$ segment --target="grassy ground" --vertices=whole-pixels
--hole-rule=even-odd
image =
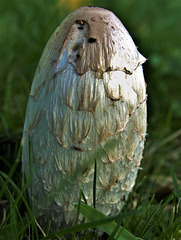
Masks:
[[[91,228],[93,231],[86,234],[82,239],[96,239],[96,227],[109,234],[108,239],[129,239],[151,239],[181,239],[181,206],[180,202],[181,196],[181,178],[180,174],[181,168],[181,130],[180,126],[181,118],[180,95],[181,90],[180,77],[181,62],[180,55],[181,30],[178,25],[181,17],[181,1],[156,0],[150,1],[128,0],[116,1],[93,1],[94,5],[107,8],[113,11],[122,21],[132,36],[140,51],[148,60],[144,67],[148,96],[148,131],[146,147],[142,164],[143,169],[139,173],[134,191],[129,197],[127,204],[121,213],[110,220],[95,210],[83,205],[78,205],[79,212],[86,217],[90,213],[88,217],[91,223],[77,226],[64,230],[60,230],[59,235]],[[72,10],[81,5],[90,5],[90,1],[55,1],[43,1],[29,0],[25,1],[15,0],[8,1],[0,0],[0,39],[1,53],[0,64],[1,68],[0,73],[0,182],[0,239],[49,239],[54,237],[48,236],[49,228],[41,230],[34,218],[31,211],[31,205],[23,195],[25,188],[21,188],[21,180],[20,143],[26,106],[31,84],[36,67],[44,47],[51,34],[65,16]],[[135,236],[130,236],[128,232],[124,232],[119,226],[122,225]],[[66,235],[63,236],[59,239],[66,239]],[[98,219],[91,219],[96,215]],[[74,233],[71,238],[74,239]]]

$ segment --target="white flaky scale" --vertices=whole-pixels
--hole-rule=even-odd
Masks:
[[[110,11],[95,7],[81,7],[68,16],[55,31],[46,46],[35,74],[28,103],[23,134],[22,171],[27,180],[32,170],[36,164],[32,178],[32,182],[28,192],[33,196],[34,212],[44,223],[50,217],[53,223],[57,223],[61,226],[71,225],[75,223],[76,213],[74,203],[78,202],[80,189],[82,189],[89,205],[93,204],[93,183],[95,158],[97,162],[96,207],[107,215],[114,214],[121,210],[129,193],[133,188],[142,157],[144,146],[147,121],[146,120],[146,90],[142,67],[145,58],[139,53],[131,37],[119,19]]]

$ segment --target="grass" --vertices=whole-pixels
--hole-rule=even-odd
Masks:
[[[0,37],[1,53],[0,64],[1,68],[0,75],[0,167],[0,239],[19,239],[67,239],[68,234],[74,239],[98,239],[97,229],[105,232],[104,239],[126,239],[181,240],[181,180],[180,176],[181,162],[181,135],[180,124],[181,120],[180,101],[180,71],[181,67],[180,54],[180,31],[176,23],[180,20],[181,5],[179,1],[152,1],[133,1],[121,0],[121,7],[119,1],[93,1],[95,5],[110,9],[118,15],[133,37],[141,52],[149,59],[144,66],[148,95],[148,134],[144,156],[134,189],[122,211],[115,216],[107,217],[96,210],[96,201],[93,208],[86,205],[83,193],[80,193],[80,198],[83,202],[79,201],[76,206],[79,215],[83,215],[87,222],[80,224],[64,229],[60,229],[55,233],[49,233],[51,222],[48,222],[46,228],[42,229],[37,220],[33,216],[31,203],[26,196],[26,188],[30,180],[30,177],[22,189],[21,182],[21,152],[20,143],[26,106],[31,84],[35,70],[44,47],[52,33],[64,17],[71,11],[69,4],[75,8],[79,5],[90,5],[90,1],[79,1],[71,5],[71,0],[63,1],[41,1],[31,0],[24,1],[13,0],[9,1],[1,1],[0,8]],[[94,200],[96,195],[96,190],[94,185]],[[77,233],[86,231],[82,236]]]
[[[173,169],[173,167],[169,166],[171,176],[174,188],[172,192],[165,198],[160,201],[156,200],[156,192],[154,191],[156,184],[147,186],[147,182],[146,177],[143,177],[143,173],[139,174],[137,182],[133,192],[130,195],[126,205],[122,211],[116,215],[111,217],[106,216],[95,208],[97,202],[94,202],[94,207],[91,207],[80,201],[76,206],[78,213],[78,217],[81,213],[89,222],[78,224],[78,220],[75,226],[72,226],[65,229],[59,229],[57,232],[49,234],[50,224],[43,230],[34,217],[32,213],[32,208],[24,194],[31,179],[32,175],[28,179],[23,188],[18,187],[13,181],[10,172],[8,176],[0,170],[1,199],[0,203],[3,210],[0,226],[0,239],[52,239],[56,238],[61,239],[66,239],[67,234],[72,235],[73,239],[94,239],[96,235],[95,229],[98,229],[108,234],[107,239],[131,240],[140,239],[181,239],[181,189]],[[95,170],[94,190],[94,194],[96,194],[95,182],[96,182],[96,172]],[[80,191],[80,199],[85,199],[83,193]],[[84,231],[85,233],[83,236],[77,235],[78,233]],[[15,162],[13,168],[17,170],[18,166]],[[97,199],[95,195],[93,199]],[[88,232],[85,230],[91,230]]]

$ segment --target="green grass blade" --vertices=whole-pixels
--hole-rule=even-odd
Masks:
[[[80,191],[80,192],[85,204],[87,204],[87,200],[81,188]]]
[[[6,179],[6,183],[8,183],[8,180],[11,179],[16,171],[17,168],[20,161],[20,159],[22,147],[20,145],[19,151],[18,149],[18,154],[13,165],[10,169],[10,171],[8,175],[10,177]],[[4,191],[4,187],[1,185],[2,188],[0,194],[0,200],[2,198]]]
[[[175,192],[178,199],[178,201],[181,197],[181,192],[178,185],[176,176],[174,171],[173,166],[170,165],[169,167],[171,174],[173,182],[175,188]]]
[[[98,226],[99,229],[105,232],[110,235],[112,234],[117,227],[118,224],[117,223],[113,221],[107,223],[104,221],[110,219],[104,214],[96,209],[84,204],[81,204],[80,206],[80,210],[81,214],[89,220],[91,221],[95,221],[95,220],[99,221],[103,220],[101,225]],[[129,232],[125,229],[123,227],[119,226],[118,230],[122,232],[118,239],[119,240],[136,240],[136,237],[134,236]],[[116,233],[115,238],[117,235]]]
[[[141,201],[145,187],[146,181],[146,175],[143,179],[143,183],[141,189],[138,200],[136,206],[136,210],[138,208],[141,202]]]
[[[102,216],[101,220],[95,220],[95,217],[93,222],[85,223],[69,227],[66,228],[58,231],[49,235],[44,238],[39,239],[41,240],[46,240],[54,238],[58,236],[60,236],[68,234],[75,232],[79,232],[84,231],[88,229],[92,229],[97,227],[97,229],[100,225],[107,224],[116,220],[118,220],[121,218],[119,217],[124,217],[132,215],[135,213],[134,209],[131,213],[125,214],[120,214],[110,217],[105,217],[105,215],[101,213],[103,217]],[[131,239],[135,240],[138,238],[136,238],[130,233],[129,233],[131,237],[126,239],[133,240]],[[76,209],[77,208],[77,204],[75,204]],[[93,208],[96,212],[97,210]],[[138,212],[139,215],[139,210],[137,210]],[[82,203],[81,206],[83,205]]]
[[[97,162],[95,158],[94,174],[93,189],[93,207],[96,208],[96,185],[97,171]]]
[[[20,200],[21,199],[22,199],[23,194],[26,190],[29,183],[31,181],[33,172],[32,172],[29,177],[27,181],[24,185],[21,191],[19,191],[19,193],[16,199],[13,204],[12,208],[13,210],[15,206],[16,208],[16,206]],[[10,213],[7,217],[6,222],[10,216]],[[7,181],[12,182],[11,179],[7,178],[10,179]],[[3,175],[4,175],[1,171],[0,173]]]
[[[81,240],[90,240],[94,239],[94,233],[92,232],[90,232],[86,234],[79,239]]]
[[[172,166],[170,165],[169,167],[171,174],[175,190],[175,194],[178,200],[178,211],[177,216],[178,218],[181,214],[181,191],[180,191],[176,176],[174,170]]]
[[[4,187],[4,189],[8,202],[9,200],[10,206],[11,217],[13,217],[15,223],[16,221],[17,216],[15,216],[16,214],[17,213],[19,217],[21,223],[23,226],[23,221],[21,217],[21,215],[17,206],[17,204],[15,204],[15,201],[6,183],[0,175],[0,185]],[[15,207],[15,211],[13,211],[14,209]],[[6,223],[6,220],[5,221]]]
[[[21,191],[11,179],[8,178],[10,177],[6,175],[6,174],[0,171],[0,173],[3,177],[7,179],[7,180],[14,188],[18,194],[17,198],[14,201],[11,207],[11,211],[10,211],[9,212],[4,223],[4,225],[6,225],[8,221],[8,220],[11,216],[11,212],[14,208],[16,209],[18,204],[20,200],[24,200],[23,201],[27,209],[30,216],[31,221],[30,221],[33,228],[34,228],[33,233],[33,235],[35,230],[36,239],[39,239],[38,234],[38,232],[36,224],[34,220],[34,217],[32,211],[29,206],[23,195],[23,194],[26,190],[28,185],[32,178],[32,175],[37,165],[36,164],[28,179],[25,183]],[[23,226],[23,231],[30,225],[26,225],[25,228]],[[20,236],[21,234],[21,230],[18,234],[17,232],[17,236]]]
[[[115,236],[119,230],[120,227],[118,223],[117,225],[113,231],[109,236],[107,240],[113,240]],[[119,235],[118,234],[118,236],[119,236]]]
[[[79,224],[78,223],[78,221],[80,213],[80,209],[81,199],[81,194],[82,196],[81,191],[80,189],[79,196],[79,200],[77,209],[77,213],[75,225]],[[72,239],[75,240],[76,238],[76,232],[74,232]]]

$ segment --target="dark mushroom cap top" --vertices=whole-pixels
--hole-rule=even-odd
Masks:
[[[131,71],[137,66],[139,59],[138,52],[132,39],[127,31],[123,25],[117,17],[111,12],[107,10],[101,8],[93,7],[83,7],[78,9],[68,16],[62,24],[66,27],[65,29],[66,33],[64,33],[65,37],[63,47],[60,53],[62,53],[67,45],[72,41],[69,51],[70,55],[77,55],[72,61],[75,67],[78,74],[83,74],[90,69],[98,72],[102,72],[126,68]],[[132,65],[132,69],[130,66],[127,65]]]
[[[131,74],[139,65],[145,61],[145,58],[140,55],[131,37],[119,19],[110,11],[96,7],[81,7],[66,17],[60,25],[55,31],[46,46],[41,58],[36,74],[38,79],[32,87],[32,90],[36,88],[40,84],[44,84],[39,82],[42,77],[38,78],[38,71],[41,75],[41,69],[43,69],[43,73],[46,77],[46,79],[52,79],[55,72],[59,72],[66,68],[68,63],[72,63],[74,66],[76,71],[79,75],[83,75],[87,71],[92,70],[96,72],[99,78],[103,78],[103,73],[106,72],[119,70],[124,71],[128,74]]]

